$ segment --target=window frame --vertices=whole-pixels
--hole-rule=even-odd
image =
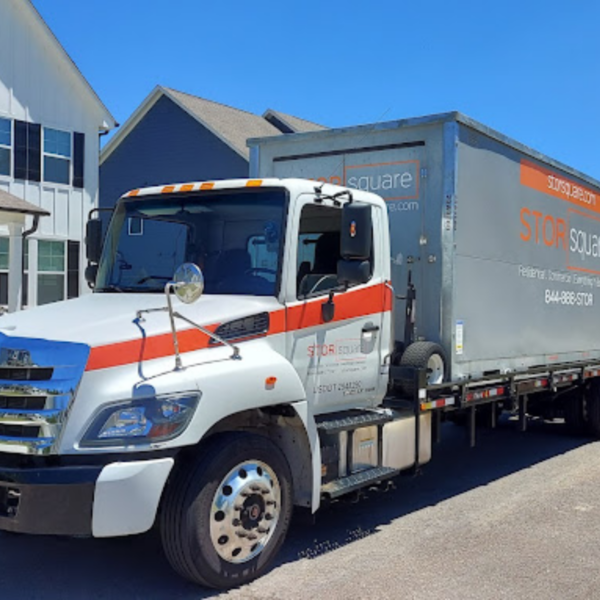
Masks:
[[[74,132],[60,129],[54,127],[42,126],[41,147],[41,171],[42,169],[41,178],[42,182],[55,185],[72,186],[73,178],[74,148]],[[68,157],[64,155],[46,151],[46,135],[48,131],[63,133],[69,135],[69,155]],[[46,157],[61,160],[68,161],[67,182],[48,180],[46,174]]]
[[[320,209],[331,209],[340,211],[340,235],[341,233],[341,218],[342,206],[333,206],[326,204],[317,203],[313,201],[308,201],[300,205],[296,225],[295,236],[295,249],[296,253],[295,260],[293,264],[293,286],[294,292],[292,296],[293,301],[303,302],[315,299],[328,297],[331,292],[342,292],[345,290],[340,285],[324,290],[318,290],[312,293],[303,295],[300,294],[300,286],[298,285],[297,278],[300,266],[299,260],[300,256],[300,235],[313,235],[320,236],[328,232],[314,233],[301,233],[302,214],[305,208],[312,205]],[[374,236],[374,232],[376,228],[375,223],[373,223],[371,241],[370,265],[371,267],[369,280],[364,283],[350,285],[347,289],[370,284],[373,278],[376,268],[376,242]],[[313,260],[313,269],[314,267],[314,258]],[[371,209],[373,212],[373,205]]]
[[[68,272],[68,258],[67,254],[68,250],[67,244],[69,240],[59,239],[37,238],[37,245],[36,268],[36,281],[37,285],[36,302],[36,306],[41,306],[43,305],[66,300],[68,292],[67,286]],[[63,248],[63,271],[51,270],[42,270],[40,267],[40,256],[41,258],[40,247],[41,243],[45,243],[62,244]],[[62,286],[62,297],[57,300],[53,300],[52,302],[40,303],[40,278],[47,275],[62,275],[63,279]]]

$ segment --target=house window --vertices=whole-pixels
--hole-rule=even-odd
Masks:
[[[38,240],[38,305],[40,305],[63,300],[65,296],[65,242],[61,241],[56,241]]]
[[[43,161],[44,169],[44,181],[65,184],[69,184],[71,180],[71,162],[72,150],[71,133],[44,127],[44,157]]]
[[[9,119],[0,118],[0,175],[10,175],[11,163],[12,133],[12,123]]]

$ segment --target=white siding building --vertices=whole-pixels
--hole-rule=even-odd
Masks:
[[[29,237],[25,249],[25,304],[31,306],[77,296],[88,289],[82,276],[84,261],[84,230],[88,212],[98,205],[99,157],[99,133],[109,131],[117,125],[114,119],[53,34],[29,0],[0,0],[0,189],[50,212],[50,216],[40,220],[39,229]],[[6,305],[8,296],[9,229],[0,224],[0,305]],[[32,219],[28,217],[25,229],[31,227]]]

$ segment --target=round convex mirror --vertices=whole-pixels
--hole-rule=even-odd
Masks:
[[[184,263],[177,268],[173,278],[175,293],[179,300],[186,304],[191,304],[198,300],[202,295],[204,288],[204,278],[200,267],[193,263]]]

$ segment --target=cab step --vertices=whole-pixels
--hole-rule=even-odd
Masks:
[[[317,422],[317,428],[320,432],[328,434],[335,434],[344,431],[348,431],[364,427],[371,426],[382,425],[393,420],[392,412],[386,412],[370,410],[353,410],[342,413],[337,413],[334,415],[326,415],[321,417]]]
[[[381,466],[367,469],[332,481],[326,484],[321,487],[321,493],[328,496],[333,499],[394,477],[400,473],[400,470],[388,467],[382,467]]]

